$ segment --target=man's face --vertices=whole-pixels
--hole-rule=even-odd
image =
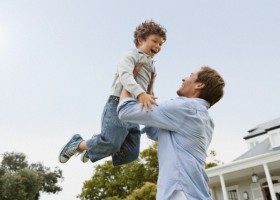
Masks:
[[[183,81],[181,86],[177,91],[178,96],[182,96],[190,98],[195,97],[197,96],[193,96],[198,94],[196,93],[200,91],[196,90],[200,87],[201,83],[194,82],[198,79],[197,78],[199,71],[197,71],[192,73],[188,76],[182,79],[182,81]]]
[[[155,34],[151,34],[153,35],[149,35],[146,39],[139,39],[139,44],[138,48],[148,55],[152,57],[154,57],[161,49],[161,47],[164,42],[163,38],[160,36]]]

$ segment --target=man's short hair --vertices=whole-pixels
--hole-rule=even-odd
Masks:
[[[217,71],[213,69],[208,66],[203,66],[199,72],[198,73],[197,79],[196,82],[200,82],[205,84],[205,86],[200,92],[199,98],[201,98],[207,101],[210,105],[210,107],[212,106],[222,98],[224,94],[224,89],[223,91],[225,84],[224,80],[221,76]]]

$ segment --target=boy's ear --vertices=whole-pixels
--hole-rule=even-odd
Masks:
[[[138,44],[141,45],[143,41],[143,39],[141,38],[136,39],[138,40]]]

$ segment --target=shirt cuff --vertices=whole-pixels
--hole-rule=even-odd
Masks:
[[[145,91],[143,89],[139,88],[131,92],[133,97],[136,99],[138,98],[138,97],[141,93],[145,93]]]
[[[126,97],[120,101],[117,108],[117,112],[120,112],[118,111],[122,108],[121,107],[125,106],[128,102],[135,101],[136,103],[137,100],[135,98],[131,97]]]

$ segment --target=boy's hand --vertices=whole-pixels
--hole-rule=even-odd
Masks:
[[[148,110],[153,111],[152,104],[158,105],[156,101],[157,97],[154,96],[146,93],[140,93],[142,94],[138,95],[138,100],[140,101],[141,105],[141,110],[143,110],[143,107],[146,111],[146,112],[150,111]]]

